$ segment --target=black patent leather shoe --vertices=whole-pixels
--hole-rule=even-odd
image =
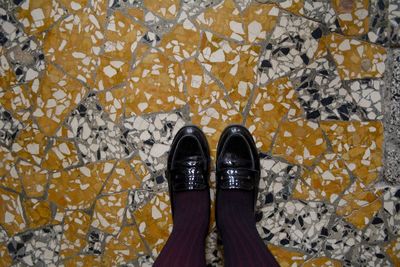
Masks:
[[[221,135],[218,145],[217,150],[216,175],[217,189],[217,196],[220,190],[229,190],[233,189],[251,191],[254,195],[254,205],[255,207],[258,192],[258,188],[260,177],[260,161],[256,146],[251,134],[244,126],[238,125],[231,125],[226,128]]]
[[[206,137],[202,131],[197,126],[185,126],[178,131],[172,143],[168,158],[166,175],[168,180],[169,190],[172,207],[172,216],[174,212],[173,202],[174,192],[194,190],[205,190],[209,191],[210,161],[210,152]]]

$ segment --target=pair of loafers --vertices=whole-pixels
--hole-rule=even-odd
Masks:
[[[242,190],[251,191],[254,196],[254,207],[256,202],[260,177],[260,161],[254,141],[249,131],[244,127],[240,125],[231,125],[226,128],[221,135],[217,148],[216,165],[216,193],[218,197],[220,190]],[[202,131],[196,126],[185,126],[179,130],[174,139],[169,153],[166,173],[168,181],[171,203],[173,203],[174,192],[194,190],[209,190],[210,165],[211,163],[210,152],[206,137]],[[174,213],[174,208],[172,204],[172,216]]]

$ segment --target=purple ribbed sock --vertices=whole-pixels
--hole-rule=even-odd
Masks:
[[[217,204],[217,224],[221,235],[224,248],[224,260],[227,267],[233,266],[237,267],[242,266],[250,267],[275,266],[279,266],[272,254],[271,254],[259,235],[256,228],[256,224],[253,211],[253,197],[252,192],[237,190],[221,190],[218,195]]]
[[[189,266],[193,267],[202,266],[202,267],[206,266],[205,257],[205,239],[208,231],[210,211],[210,201],[208,192],[205,190],[201,191],[192,191],[178,192],[174,193],[174,221],[173,230],[166,244],[162,250],[154,265],[156,267],[182,267]]]

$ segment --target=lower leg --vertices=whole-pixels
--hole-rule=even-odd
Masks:
[[[218,196],[217,203],[217,212],[218,216],[217,220],[218,228],[221,234],[224,248],[224,254],[225,266],[254,266],[258,267],[267,266],[279,266],[275,259],[266,246],[259,235],[256,228],[256,224],[253,211],[253,197],[252,192],[239,190],[221,190]]]
[[[189,266],[194,267],[199,266],[206,267],[205,256],[205,239],[208,231],[209,219],[209,205],[210,207],[209,193],[206,189],[201,191],[192,191],[178,192],[174,193],[173,205],[174,207],[174,224],[172,232],[166,244],[162,250],[154,265],[157,267],[162,267],[166,266],[171,267],[177,266],[182,267]]]

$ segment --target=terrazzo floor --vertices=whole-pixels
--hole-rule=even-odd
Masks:
[[[265,243],[282,266],[400,266],[400,1],[393,0],[169,0],[0,0],[0,266],[151,266],[165,243],[172,228],[167,183],[164,175],[167,153],[174,135],[182,126],[192,123],[199,125],[208,137],[213,157],[220,133],[228,124],[239,123],[246,125],[254,135],[261,155],[262,173],[257,209],[257,227]],[[209,266],[223,266],[222,247],[212,221],[205,255]]]

